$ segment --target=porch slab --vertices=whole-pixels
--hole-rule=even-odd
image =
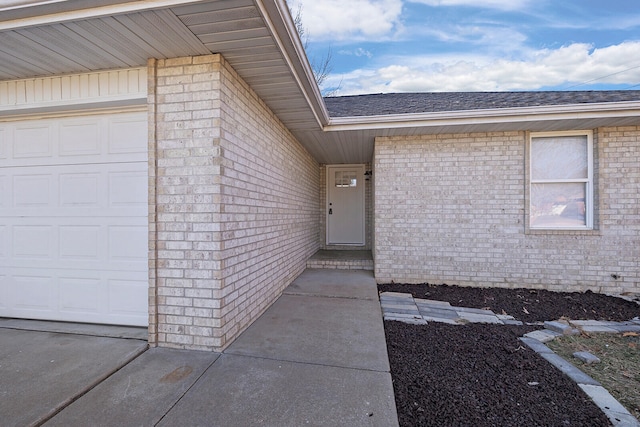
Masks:
[[[241,426],[256,426],[260,425],[279,426],[321,425],[328,426],[346,425],[351,426],[398,426],[390,373],[349,369],[235,355],[224,353],[161,422],[160,426],[192,425]]]
[[[55,414],[119,369],[145,351],[148,346],[147,341],[80,335],[29,331],[0,328],[0,356],[2,375],[0,383],[0,410],[3,425],[15,426],[38,425]]]
[[[297,295],[336,297],[373,300],[377,301],[378,296],[376,283],[373,272],[364,270],[354,270],[346,271],[342,270],[312,269],[307,269],[299,276],[285,289],[284,294]]]
[[[255,322],[235,341],[224,352],[229,354],[342,367],[388,372],[389,368],[381,310],[377,300],[339,298],[284,294]]]

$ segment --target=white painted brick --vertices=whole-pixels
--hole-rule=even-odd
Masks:
[[[156,221],[150,224],[150,230],[157,230],[157,241],[150,242],[150,248],[157,248],[151,267],[157,294],[158,325],[152,323],[150,329],[159,331],[150,341],[168,347],[221,350],[266,309],[304,268],[306,260],[320,247],[318,218],[319,206],[320,167],[249,87],[218,54],[199,57],[150,61],[149,82],[157,76],[158,87],[151,84],[152,99],[150,122],[153,135],[149,164],[158,167],[149,174],[158,178],[150,180],[150,210],[157,213]]]
[[[598,129],[594,132],[597,176],[596,201],[596,231],[526,231],[525,226],[526,203],[525,132],[520,132],[381,138],[376,139],[374,158],[375,194],[375,273],[378,282],[426,282],[508,287],[529,287],[556,290],[592,290],[605,293],[621,291],[640,292],[637,236],[640,229],[637,207],[640,202],[640,174],[637,169],[640,162],[640,127]],[[612,273],[620,276],[618,280],[611,278]]]

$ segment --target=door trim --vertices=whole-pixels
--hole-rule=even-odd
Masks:
[[[325,172],[326,177],[325,206],[325,242],[326,246],[366,246],[366,186],[364,176],[366,165],[364,164],[335,164],[333,165],[326,165]],[[331,169],[338,169],[343,168],[358,169],[358,176],[361,177],[363,188],[360,202],[362,207],[362,214],[361,223],[362,231],[362,242],[344,243],[330,243],[329,222],[329,211],[330,207],[329,205],[331,174]]]

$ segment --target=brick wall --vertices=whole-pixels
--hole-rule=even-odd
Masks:
[[[318,164],[294,138],[284,126],[224,60],[222,98],[223,105],[221,145],[223,162],[222,184],[224,189],[221,201],[224,207],[220,220],[223,245],[221,249],[223,300],[224,336],[227,343],[254,320],[277,298],[285,287],[304,270],[307,259],[319,249],[318,198],[320,180]]]
[[[607,293],[640,292],[639,266],[640,252],[640,198],[638,190],[640,182],[640,127],[599,129],[595,132],[596,182],[596,223],[599,229],[592,231],[528,231],[526,217],[526,178],[525,155],[527,134],[523,132],[436,135],[400,138],[377,138],[374,156],[375,196],[375,274],[378,282],[441,283],[488,286],[545,288],[553,290],[591,290]]]
[[[150,331],[152,343],[168,347],[222,350],[278,297],[283,289],[304,269],[305,260],[319,248],[317,213],[318,209],[319,166],[220,55],[150,61],[150,121],[155,137],[150,156],[157,166],[151,177],[150,204],[155,215],[151,215],[150,238],[153,244],[151,259]]]

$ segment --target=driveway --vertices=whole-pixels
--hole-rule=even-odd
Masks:
[[[149,345],[142,337],[147,333],[136,328],[102,327],[98,326],[4,319],[0,319],[0,412],[3,426],[39,425],[145,351]]]
[[[374,426],[387,427],[398,425],[377,288],[371,271],[306,270],[262,316],[222,353],[157,348],[147,349],[146,330],[140,329],[0,319],[0,411],[3,427],[36,425],[53,426],[174,425],[265,426]]]

